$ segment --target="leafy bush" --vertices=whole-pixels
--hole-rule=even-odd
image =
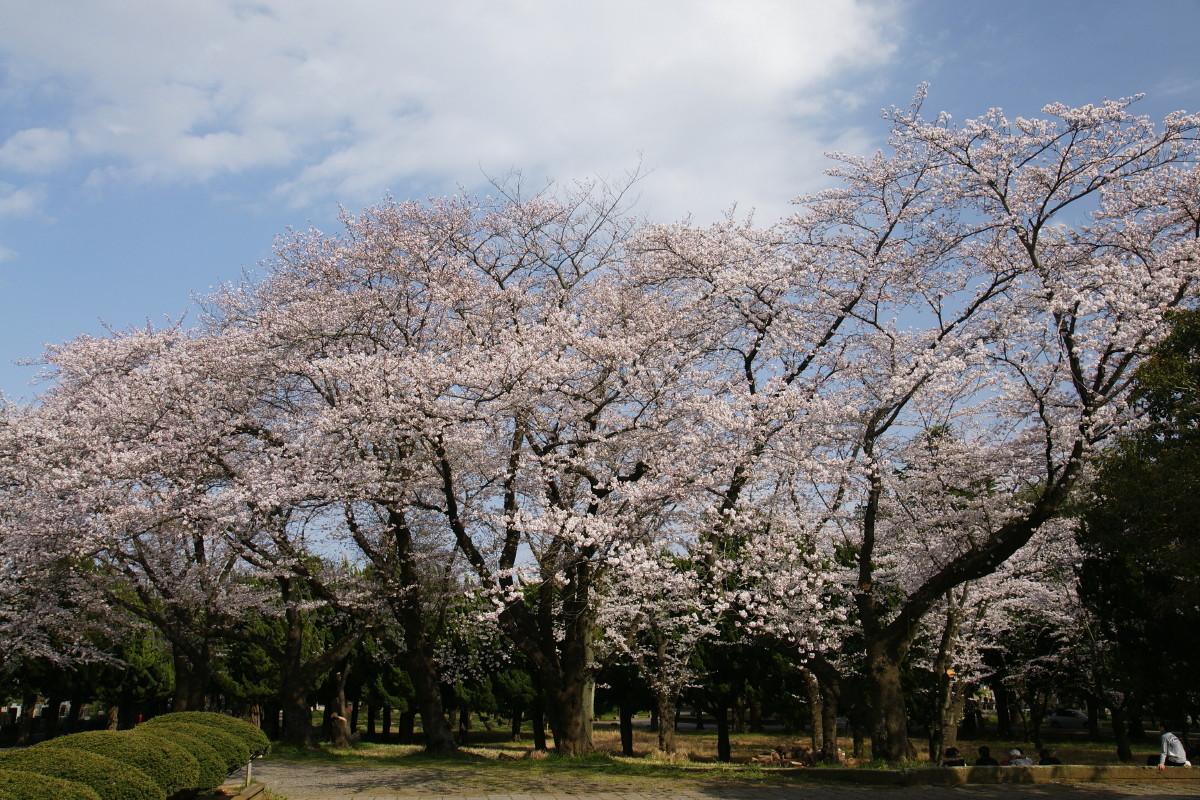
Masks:
[[[175,730],[167,725],[153,727],[142,724],[135,731],[140,735],[174,744],[181,748],[198,762],[199,772],[195,788],[202,790],[211,790],[223,784],[228,772],[223,758],[211,745],[195,735],[189,735],[184,731]]]
[[[144,736],[134,731],[119,732],[105,731],[91,731],[59,737],[37,744],[35,748],[71,748],[95,753],[138,768],[156,782],[168,796],[185,789],[197,789],[200,770],[198,761],[184,749],[162,737]]]
[[[29,772],[0,769],[0,797],[4,800],[45,800],[50,797],[59,800],[100,800],[100,795],[84,784]]]
[[[211,746],[221,757],[226,773],[231,772],[246,764],[250,759],[250,752],[241,739],[214,726],[183,722],[165,722],[154,725],[144,724],[139,728],[154,732],[160,729],[183,733],[198,739]]]
[[[253,756],[262,756],[270,750],[270,742],[266,735],[257,727],[241,719],[224,714],[205,712],[173,712],[155,717],[144,724],[149,725],[177,722],[181,722],[211,726],[238,737],[246,746]]]
[[[0,754],[0,768],[35,773],[87,785],[103,800],[165,800],[166,793],[141,770],[110,758],[81,750],[48,747],[11,750]]]

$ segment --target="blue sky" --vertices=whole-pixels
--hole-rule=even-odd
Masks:
[[[908,103],[921,81],[932,84],[926,106],[966,120],[994,107],[1029,117],[1054,100],[1077,105],[1144,92],[1139,111],[1159,120],[1173,109],[1200,110],[1200,1],[1047,0],[765,1],[604,0],[442,0],[183,0],[0,0],[0,392],[14,399],[33,399],[36,368],[12,363],[39,356],[46,344],[182,316],[193,296],[254,268],[285,229],[312,225],[333,233],[339,205],[355,212],[388,194],[416,198],[486,188],[486,177],[517,169],[532,181],[620,175],[640,163],[652,172],[641,184],[641,212],[656,220],[713,220],[734,203],[766,222],[786,212],[792,196],[824,186],[824,151],[873,152],[887,137],[879,109]]]

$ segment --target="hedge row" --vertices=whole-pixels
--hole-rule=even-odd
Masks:
[[[52,739],[29,748],[0,753],[0,800],[39,800],[52,797],[67,800],[163,800],[179,793],[211,790],[221,785],[229,773],[245,764],[251,756],[266,753],[270,743],[258,729],[248,723],[220,714],[190,712],[157,717],[131,731],[116,732],[102,731],[79,733]]]

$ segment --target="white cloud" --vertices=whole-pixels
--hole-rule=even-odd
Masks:
[[[293,202],[365,202],[415,181],[446,187],[513,167],[563,178],[625,171],[644,153],[645,164],[657,171],[645,185],[650,202],[668,215],[741,203],[773,205],[813,184],[822,166],[819,152],[834,144],[819,132],[827,114],[854,93],[844,77],[883,63],[892,52],[893,5],[860,0],[634,1],[563,3],[552,0],[462,0],[440,3],[362,0],[243,3],[206,0],[148,5],[127,0],[102,0],[76,5],[66,18],[61,5],[33,0],[10,0],[0,44],[12,80],[31,94],[48,81],[71,87],[70,139],[82,153],[138,179],[195,181],[266,166],[283,172],[277,189]]]
[[[27,215],[36,209],[42,201],[42,193],[39,189],[31,187],[16,187],[6,183],[0,182],[0,219]]]
[[[43,128],[31,128],[14,133],[0,147],[0,167],[26,172],[47,172],[62,166],[68,159],[70,143],[70,136],[66,131]]]

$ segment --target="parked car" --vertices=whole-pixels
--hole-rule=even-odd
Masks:
[[[1049,728],[1066,729],[1082,729],[1087,727],[1088,719],[1086,712],[1074,709],[1067,709],[1058,709],[1049,714],[1047,718]]]

